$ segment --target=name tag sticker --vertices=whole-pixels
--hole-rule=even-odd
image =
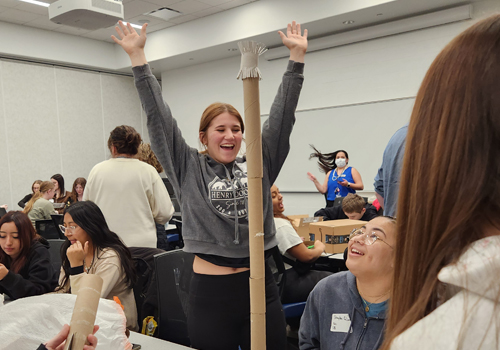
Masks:
[[[332,318],[330,331],[333,332],[340,332],[345,333],[349,332],[350,326],[351,326],[351,322],[349,314],[332,314]]]

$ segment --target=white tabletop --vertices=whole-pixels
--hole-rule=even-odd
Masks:
[[[331,254],[327,256],[329,259],[333,259],[344,260],[344,253],[337,253],[335,254]]]
[[[193,349],[181,345],[169,342],[156,338],[148,336],[135,332],[130,332],[129,339],[131,343],[141,345],[141,350],[178,350]]]

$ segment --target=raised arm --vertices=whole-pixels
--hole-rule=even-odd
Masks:
[[[325,193],[328,191],[328,179],[331,173],[331,171],[329,171],[326,175],[324,181],[322,185],[313,174],[309,172],[307,173],[308,177],[314,184],[319,192],[324,194]]]
[[[307,30],[302,34],[300,25],[293,22],[287,26],[287,35],[280,31],[279,33],[285,46],[290,50],[290,60],[286,71],[284,75],[271,109],[269,118],[264,124],[262,131],[263,155],[265,165],[269,170],[270,182],[273,183],[277,177],[282,166],[288,154],[290,146],[289,139],[295,120],[295,112],[302,86],[303,78],[304,58],[307,48]]]
[[[147,124],[152,148],[164,169],[169,179],[177,192],[180,188],[180,185],[190,157],[198,151],[189,147],[184,140],[175,120],[172,115],[169,106],[164,102],[160,85],[156,79],[152,74],[145,55],[144,49],[146,42],[146,32],[147,24],[143,25],[139,35],[129,23],[125,26],[120,20],[119,25],[115,28],[120,39],[112,35],[112,39],[128,54],[132,64],[135,83],[141,102],[143,108],[147,116]]]

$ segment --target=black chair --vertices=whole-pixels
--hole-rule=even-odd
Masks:
[[[48,240],[49,239],[62,239],[61,234],[60,230],[54,223],[52,219],[48,220],[36,220],[35,223],[35,228],[37,233],[44,238]]]
[[[0,218],[4,216],[7,212],[5,208],[0,208]]]
[[[46,239],[49,244],[49,251],[51,262],[55,272],[56,276],[59,276],[62,263],[61,256],[61,248],[63,244],[66,240],[60,239]]]
[[[62,239],[65,239],[65,235],[64,234],[61,230],[59,226],[59,225],[63,225],[64,219],[64,215],[60,214],[51,214],[51,217],[54,224],[60,235],[61,240]]]
[[[193,273],[192,266],[194,258],[193,254],[184,252],[183,250],[174,250],[155,255],[155,273],[156,285],[158,296],[158,309],[159,313],[158,324],[158,338],[186,346],[190,346],[187,323],[189,288]]]

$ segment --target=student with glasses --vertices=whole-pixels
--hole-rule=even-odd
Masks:
[[[63,245],[61,249],[62,266],[59,281],[59,286],[56,291],[76,294],[79,289],[81,277],[86,273],[99,275],[103,280],[103,285],[101,293],[102,298],[113,300],[114,295],[119,298],[124,308],[124,312],[127,319],[127,329],[137,330],[137,311],[132,287],[136,279],[135,269],[130,252],[117,235],[109,229],[102,212],[95,203],[88,201],[81,201],[73,204],[67,208],[64,217],[64,225],[59,226],[68,240]]]
[[[351,349],[376,349],[382,344],[384,326],[393,277],[393,259],[396,236],[396,220],[391,217],[376,217],[361,228],[352,232],[348,245],[348,254],[349,258],[346,263],[349,271],[337,273],[320,281],[313,290],[309,296],[301,322],[299,333],[299,346],[301,350],[312,349],[336,348]]]

